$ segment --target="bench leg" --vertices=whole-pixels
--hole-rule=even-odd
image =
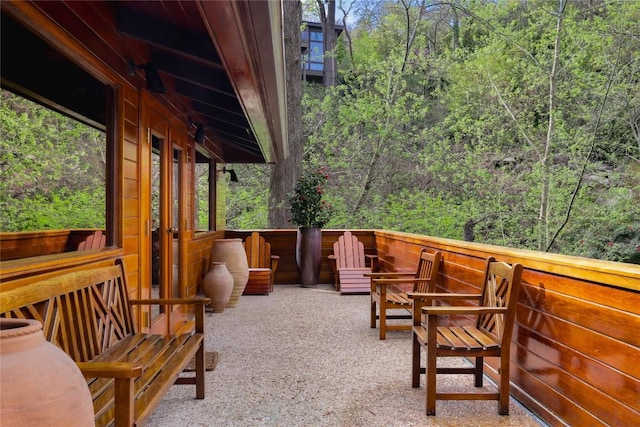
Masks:
[[[129,427],[135,425],[134,400],[134,384],[135,378],[116,378],[114,391],[115,393],[115,427]]]
[[[196,354],[196,399],[204,399],[205,395],[205,359],[204,340],[200,346]]]

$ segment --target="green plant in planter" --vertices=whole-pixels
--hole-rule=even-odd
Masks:
[[[312,172],[304,175],[300,177],[293,192],[288,197],[288,201],[291,207],[291,222],[296,225],[303,227],[309,227],[322,228],[330,220],[332,213],[332,205],[323,200],[324,190],[324,185],[329,177],[324,166]]]

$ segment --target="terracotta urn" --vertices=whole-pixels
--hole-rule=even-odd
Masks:
[[[210,262],[224,262],[228,271],[230,272],[234,279],[234,287],[227,307],[236,307],[243,292],[247,284],[249,276],[249,272],[248,263],[245,250],[241,239],[237,239],[220,239],[214,240],[211,251]]]
[[[74,361],[60,349],[45,339],[40,322],[36,320],[5,318],[0,318],[0,376],[1,380],[0,425],[13,426],[94,426],[93,402],[85,379]]]
[[[234,286],[234,278],[228,270],[225,262],[217,262],[212,262],[209,270],[202,280],[202,290],[205,295],[211,299],[210,305],[215,313],[223,312],[229,302]]]

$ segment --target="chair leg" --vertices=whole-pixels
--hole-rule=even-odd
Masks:
[[[510,374],[509,369],[509,359],[510,359],[507,353],[506,358],[504,354],[500,357],[499,399],[499,404],[498,413],[501,415],[509,415],[509,396],[510,398],[509,389],[510,386],[509,383]]]
[[[421,346],[415,333],[412,333],[412,388],[420,388],[420,356]]]
[[[430,343],[427,343],[426,349],[426,415],[431,416],[436,414],[436,377],[437,373],[436,362],[436,347],[430,348]]]
[[[370,327],[372,328],[376,328],[376,321],[377,317],[376,316],[376,303],[372,296],[371,299],[370,305],[371,303],[370,312]]]
[[[482,387],[483,385],[483,358],[481,357],[476,357],[475,360],[474,381],[475,388],[476,387]]]
[[[379,310],[380,314],[379,319],[379,339],[381,340],[385,340],[386,338],[386,303],[382,299],[386,297],[383,295],[381,295],[380,305]]]

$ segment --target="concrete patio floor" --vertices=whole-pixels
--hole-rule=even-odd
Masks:
[[[218,351],[221,357],[215,370],[206,373],[207,387],[205,400],[195,400],[193,386],[174,386],[147,422],[150,427],[205,426],[512,426],[524,427],[544,425],[515,400],[511,399],[509,416],[497,415],[497,401],[437,401],[437,416],[427,417],[424,411],[425,400],[424,378],[420,389],[413,389],[410,384],[411,344],[409,331],[389,332],[385,341],[378,340],[378,329],[370,329],[368,315],[369,295],[340,295],[329,285],[307,288],[290,285],[276,285],[274,292],[267,296],[241,296],[238,306],[206,315],[206,349]],[[451,387],[473,389],[472,380],[456,376],[439,376],[439,390]],[[485,388],[494,388],[490,381],[485,381]]]

